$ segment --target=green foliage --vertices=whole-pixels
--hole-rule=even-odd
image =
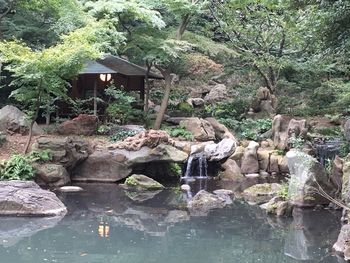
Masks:
[[[297,137],[295,135],[291,136],[288,140],[288,144],[292,147],[290,148],[301,149],[302,149],[305,143],[305,139],[301,138],[302,137]]]
[[[99,126],[97,130],[98,134],[104,135],[109,134],[112,128],[112,126],[107,124],[103,124],[105,125],[99,125]]]
[[[117,131],[112,135],[110,136],[110,140],[113,141],[122,141],[128,137],[131,137],[137,134],[139,132],[137,132],[133,130],[125,130],[121,129]]]
[[[173,175],[177,176],[181,176],[182,172],[182,170],[181,166],[177,163],[170,163],[170,173]]]
[[[106,95],[110,96],[112,99],[107,108],[106,112],[111,122],[120,124],[124,124],[132,120],[138,119],[144,114],[140,110],[133,108],[133,104],[137,102],[136,98],[128,93],[120,89],[117,89],[112,83],[105,91]]]
[[[180,137],[185,139],[186,140],[190,141],[194,140],[194,135],[184,127],[182,126],[178,126],[174,127],[163,127],[164,130],[168,132],[168,134],[172,137]]]
[[[341,146],[339,153],[339,157],[344,158],[349,154],[350,150],[350,146],[348,142],[346,140]]]
[[[332,170],[333,162],[331,159],[326,159],[325,162],[325,169],[327,174],[330,175]]]
[[[281,186],[281,189],[278,191],[277,196],[280,196],[278,197],[285,199],[283,200],[288,200],[289,196],[290,198],[289,191],[289,181],[285,182],[283,182]]]
[[[84,99],[77,99],[71,100],[71,108],[73,113],[77,116],[80,114],[93,114],[93,109],[92,104],[94,100],[93,96],[92,98]],[[98,102],[102,100],[97,99]]]
[[[44,107],[58,98],[63,99],[67,99],[67,80],[72,79],[81,69],[87,60],[94,59],[99,56],[99,48],[95,41],[99,25],[96,23],[83,28],[78,29],[66,35],[61,36],[61,41],[54,46],[41,50],[34,50],[26,46],[25,44],[18,41],[4,41],[0,43],[0,54],[2,62],[6,63],[5,69],[9,71],[12,75],[13,79],[10,85],[16,88],[10,95],[19,102],[28,110],[32,112],[37,112],[40,107]]]
[[[317,133],[324,136],[324,137],[331,138],[338,137],[338,138],[343,136],[343,133],[340,127],[338,126],[334,126],[336,127],[326,127],[319,129],[317,129]]]
[[[194,111],[194,108],[186,102],[181,102],[178,106],[179,111],[183,113],[183,116],[191,116]]]
[[[231,100],[220,102],[213,106],[211,110],[212,110],[212,115],[217,118],[220,119],[228,119],[228,118],[232,119],[241,120],[245,113],[248,111],[249,107],[249,102],[243,98],[236,98]]]
[[[10,159],[5,163],[3,167],[0,171],[0,179],[3,180],[32,180],[34,177],[35,172],[33,167],[27,157],[22,155],[19,155],[15,154],[17,155],[12,155]]]
[[[52,157],[52,153],[48,148],[47,150],[37,151],[32,151],[27,157],[27,159],[31,162],[48,162],[52,160],[53,156]]]
[[[238,136],[241,138],[252,140],[259,140],[261,139],[261,135],[266,132],[272,128],[272,120],[270,119],[260,119],[256,120],[250,119],[245,119],[240,122],[236,130]]]

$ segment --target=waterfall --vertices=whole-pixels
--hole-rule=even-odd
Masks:
[[[208,166],[206,156],[202,153],[196,153],[198,154],[190,155],[190,156],[188,160],[184,178],[182,179],[194,178],[198,178],[200,179],[207,178],[207,168]]]
[[[194,156],[192,155],[190,155],[187,162],[187,165],[184,178],[188,178],[191,177],[191,173],[192,167]]]
[[[205,155],[203,154],[201,154],[198,159],[199,165],[199,177],[202,178],[207,178],[208,174],[207,176],[207,160]]]

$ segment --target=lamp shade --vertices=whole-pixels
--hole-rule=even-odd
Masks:
[[[110,81],[112,76],[110,75],[112,74],[100,74],[100,79],[104,82],[106,82]]]

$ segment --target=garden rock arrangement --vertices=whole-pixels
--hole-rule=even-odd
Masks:
[[[57,198],[55,194],[49,191],[41,189],[37,184],[31,181],[0,181],[0,215],[5,216],[35,216],[39,217],[46,216],[60,216],[65,214],[67,210],[63,203]]]
[[[0,109],[0,132],[8,133],[12,134],[15,133],[19,133],[23,135],[28,134],[29,130],[30,123],[25,113],[24,113],[17,108],[11,105],[7,105]],[[34,123],[33,128],[33,135],[38,135],[43,133],[42,129],[36,124],[38,123]]]
[[[70,137],[61,138],[43,137],[39,137],[33,145],[32,150],[42,151],[45,150],[49,150],[52,155],[52,162],[64,166],[69,172],[75,168],[79,164],[87,158],[91,152],[90,146],[88,142],[84,140]]]
[[[305,138],[308,131],[308,127],[307,123],[305,119],[298,120],[294,119],[289,116],[285,115],[276,115],[274,118],[272,128],[272,136],[274,144],[278,149],[284,150],[288,148],[288,144],[291,137],[293,136],[296,138]]]

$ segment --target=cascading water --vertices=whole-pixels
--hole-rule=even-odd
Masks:
[[[191,178],[198,179],[203,179],[208,177],[207,172],[207,166],[208,168],[207,160],[206,156],[202,153],[198,153],[196,154],[190,155],[190,156],[188,160],[185,175],[182,179],[187,179]]]
[[[344,142],[340,139],[335,138],[337,139],[319,141],[315,143],[316,150],[316,154],[317,158],[322,165],[325,166],[327,160],[334,160],[335,156],[339,155],[342,145],[343,147]]]
[[[207,159],[204,153],[198,153],[196,154],[190,155],[190,156],[187,163],[185,174],[181,179],[185,184],[190,185],[190,191],[187,191],[187,195],[191,200],[192,196],[192,192],[194,194],[201,190],[207,190],[208,186],[208,168]]]

